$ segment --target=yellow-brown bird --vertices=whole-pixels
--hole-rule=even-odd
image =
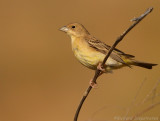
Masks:
[[[95,70],[98,68],[99,69],[104,73],[111,72],[112,70],[121,68],[125,66],[133,66],[131,65],[142,67],[148,69],[152,69],[152,66],[154,66],[158,64],[147,63],[135,60],[133,55],[127,54],[117,49],[113,49],[115,50],[113,51],[108,59],[105,64],[105,68],[103,69],[101,68],[101,64],[106,55],[108,51],[111,47],[103,42],[97,39],[89,33],[83,25],[79,23],[71,23],[73,24],[69,24],[61,28],[60,30],[68,34],[71,38],[71,43],[74,54],[80,63],[89,68]],[[93,85],[91,81],[91,86],[93,86]]]

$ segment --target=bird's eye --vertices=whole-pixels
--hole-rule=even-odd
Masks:
[[[75,26],[72,26],[72,28],[75,28]]]

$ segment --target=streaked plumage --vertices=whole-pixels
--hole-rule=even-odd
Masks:
[[[72,23],[74,24],[70,24],[61,28],[61,31],[63,31],[67,33],[71,38],[72,49],[74,53],[74,54],[79,61],[81,63],[87,67],[91,69],[97,69],[97,65],[102,62],[105,57],[107,53],[110,48],[110,46],[105,44],[105,43],[97,39],[93,36],[86,30],[84,26],[78,23]],[[143,67],[149,69],[153,68],[151,67],[156,65],[158,64],[153,64],[141,62],[134,60],[134,56],[129,54],[125,54],[125,53],[117,49],[114,49],[114,50],[111,54],[106,63],[106,67],[105,68],[106,72],[110,72],[111,70],[120,68],[125,66],[129,66],[130,67],[132,65]]]

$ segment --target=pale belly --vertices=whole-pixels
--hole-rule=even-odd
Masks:
[[[102,60],[106,57],[105,56],[104,54],[97,51],[92,51],[82,48],[84,49],[80,50],[77,48],[72,48],[75,56],[79,61],[80,63],[87,67],[91,69],[95,69],[93,70],[97,69],[97,65],[102,62],[104,61]],[[106,69],[109,71],[113,69],[120,68],[118,67],[122,66],[122,64],[116,61],[109,57],[106,63],[107,67]]]

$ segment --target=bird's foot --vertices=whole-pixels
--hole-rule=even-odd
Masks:
[[[105,72],[107,71],[105,69],[102,65],[102,63],[99,63],[97,67],[97,69],[104,73]]]
[[[92,78],[89,82],[89,85],[93,88],[97,88],[98,86],[98,85],[95,81],[94,83]]]

